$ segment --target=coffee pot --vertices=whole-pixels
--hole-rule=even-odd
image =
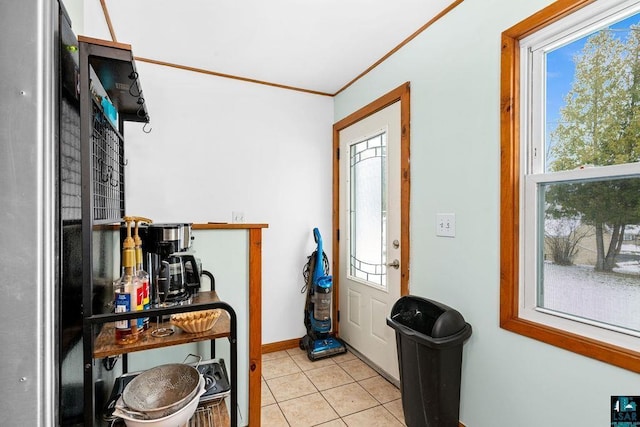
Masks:
[[[175,296],[178,294],[185,292],[185,278],[184,267],[181,256],[177,253],[173,251],[173,245],[167,244],[167,242],[160,242],[161,262],[159,277],[167,277],[166,269],[168,272],[169,296]]]
[[[156,287],[155,293],[165,304],[180,304],[191,301],[191,297],[200,289],[200,278],[201,270],[198,259],[192,254],[186,252],[191,245],[191,224],[180,223],[164,224],[153,223],[146,228],[146,238],[142,240],[145,244],[147,269]]]

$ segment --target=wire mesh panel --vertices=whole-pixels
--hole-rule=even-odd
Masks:
[[[121,135],[111,126],[101,109],[93,102],[93,128],[92,133],[93,155],[92,161],[93,173],[93,220],[119,220],[124,214],[124,174],[123,143]]]

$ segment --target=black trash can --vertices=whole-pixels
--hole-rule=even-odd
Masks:
[[[463,342],[471,336],[472,329],[459,312],[443,304],[424,298],[409,295],[402,297],[395,303],[386,323],[396,331],[396,337],[399,366],[401,394],[406,426],[411,427],[457,427],[459,423],[459,411],[462,353]]]

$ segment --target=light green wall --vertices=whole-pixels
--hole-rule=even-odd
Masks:
[[[500,38],[501,32],[549,4],[542,0],[465,0],[459,6],[335,99],[335,121],[339,120],[406,81],[411,81],[411,293],[438,300],[459,310],[473,327],[473,335],[464,347],[464,356],[460,420],[470,427],[606,426],[610,421],[610,396],[620,394],[640,395],[640,376],[627,371],[499,329],[499,201],[500,155],[499,114]],[[437,212],[456,213],[456,238],[435,237],[435,216]]]
[[[233,307],[237,321],[237,364],[238,370],[237,387],[238,409],[238,426],[246,426],[248,419],[248,372],[246,368],[249,364],[249,309],[248,305],[249,281],[248,260],[249,242],[248,231],[244,229],[236,230],[193,230],[194,240],[190,251],[201,260],[203,269],[213,274],[216,281],[216,290],[220,299]],[[201,355],[206,361],[210,356],[209,342],[199,342],[129,354],[129,371],[133,372],[146,369],[164,363],[182,363],[189,354]],[[230,347],[228,339],[218,339],[215,345],[216,358],[222,358],[225,362],[230,376]],[[209,279],[203,279],[201,290],[206,291],[211,289]],[[192,358],[187,362],[194,362]]]

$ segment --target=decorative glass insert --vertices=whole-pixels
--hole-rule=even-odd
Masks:
[[[349,214],[349,273],[352,278],[358,279],[366,284],[385,289],[387,288],[386,271],[387,188],[387,135],[385,131],[350,145],[349,154],[349,194],[348,198]]]

